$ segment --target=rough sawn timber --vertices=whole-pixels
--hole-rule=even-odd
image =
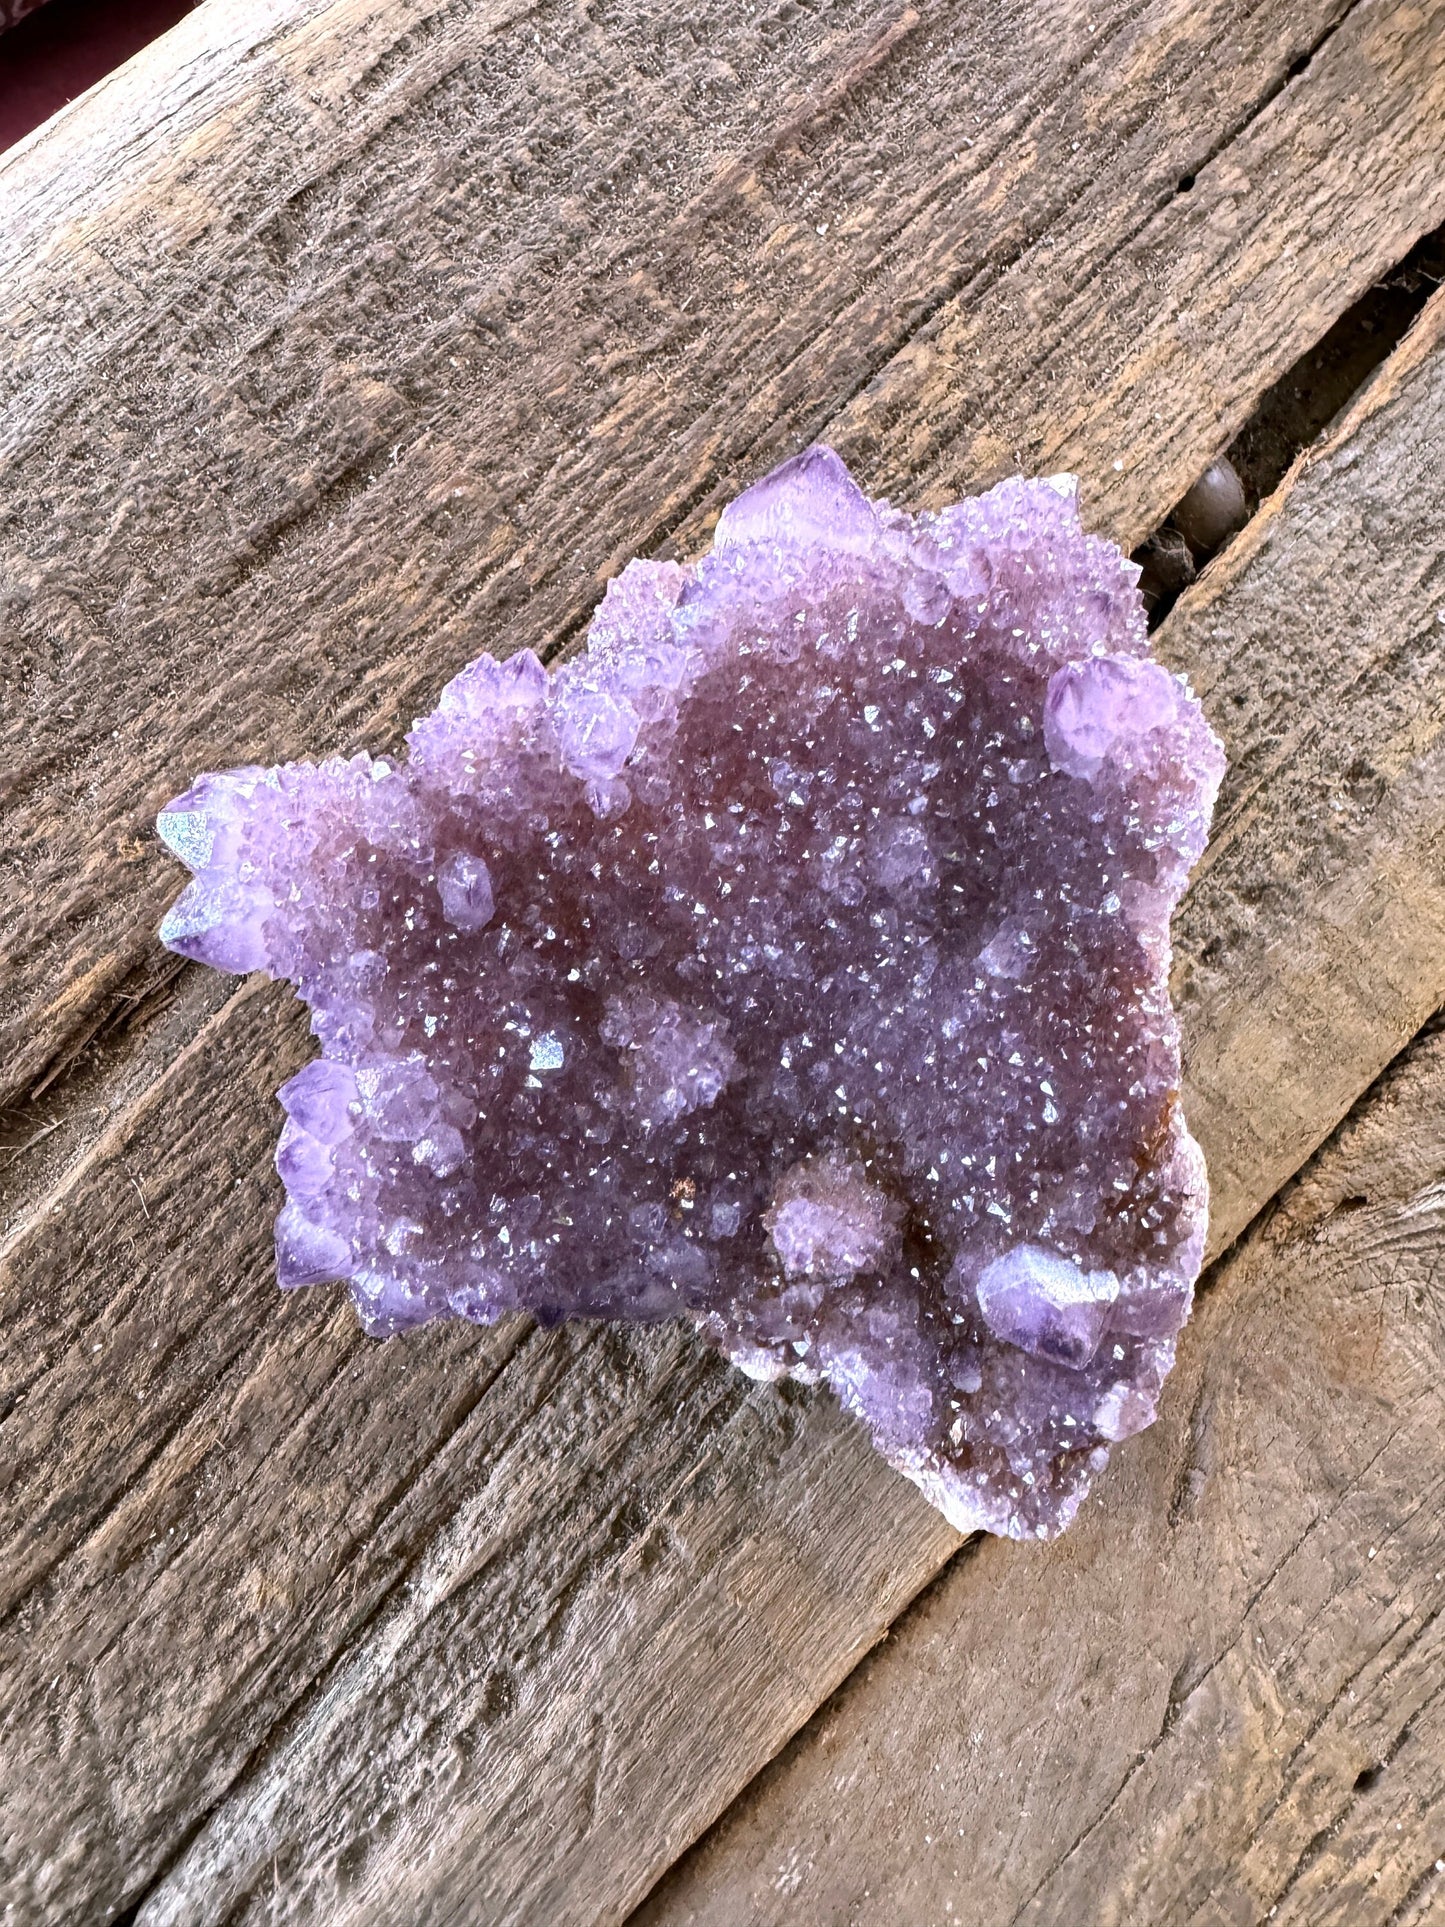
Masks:
[[[562,11],[277,5],[254,26],[208,1],[236,35],[229,65],[172,44],[163,113],[127,133],[106,192],[39,142],[23,157],[35,234],[83,187],[51,250],[13,256],[27,380],[12,411],[5,559],[23,677],[9,720],[26,752],[10,816],[30,879],[13,1059],[44,1074],[124,979],[166,889],[137,825],[194,765],[359,739],[380,748],[481,638],[570,636],[608,567],[634,546],[698,543],[719,494],[818,430],[911,500],[1066,451],[1084,472],[1093,515],[1127,536],[1147,528],[1297,349],[1443,210],[1434,143],[1441,121],[1440,9],[1105,7],[1050,32],[960,7],[930,15],[777,16],[728,108],[697,133],[651,15],[608,37]],[[954,1543],[823,1400],[749,1389],[675,1333],[429,1332],[385,1349],[360,1341],[335,1294],[279,1301],[269,1273],[271,1087],[306,1049],[280,994],[246,985],[95,1125],[67,1117],[29,1167],[6,1253],[4,1620],[0,1661],[6,1887],[40,1918],[104,1918],[149,1890],[143,1920],[347,1916],[616,1919],[847,1671]],[[575,142],[527,148],[516,236],[474,273],[517,305],[481,326],[449,277],[481,204],[465,163],[506,145],[476,103],[521,129],[609,97],[623,166],[694,165],[674,221],[665,183],[595,217],[611,255],[578,250]],[[1231,719],[1228,664],[1213,707],[1240,760],[1281,751],[1217,876],[1243,879],[1225,947],[1184,958],[1267,1011],[1276,955],[1318,895],[1303,843],[1257,904],[1275,781],[1309,785],[1317,738],[1281,743],[1275,709]],[[1338,1077],[1254,1153],[1230,1156],[1224,1227],[1242,1225],[1279,1180],[1268,1161],[1312,1149],[1436,994],[1407,982],[1346,1037]],[[995,412],[929,453],[929,438],[969,366]],[[1272,1100],[1257,1076],[1214,1113],[1227,1134]],[[103,136],[86,105],[51,137],[78,157]],[[116,729],[115,770],[85,799],[84,754]],[[1341,876],[1391,850],[1363,832],[1339,851]],[[1277,700],[1286,709],[1320,681],[1301,657]],[[1075,358],[1074,335],[1106,306],[1107,333]],[[1204,977],[1190,1047],[1220,1015]],[[1330,752],[1337,713],[1320,687],[1314,712]],[[1251,290],[1292,249],[1287,283]]]

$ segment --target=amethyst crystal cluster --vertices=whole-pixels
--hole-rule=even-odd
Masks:
[[[309,1007],[322,1054],[283,1088],[278,1273],[288,1287],[345,1278],[367,1329],[384,1335],[433,1317],[688,1318],[750,1374],[823,1380],[870,1429],[880,1451],[961,1528],[1046,1538],[1067,1524],[1110,1446],[1152,1420],[1203,1251],[1207,1181],[1179,1109],[1179,1040],[1167,993],[1170,915],[1203,844],[1224,758],[1187,686],[1149,658],[1133,567],[1079,525],[1071,481],[1007,481],[983,497],[914,518],[863,496],[834,452],[816,447],[749,489],[722,514],[711,553],[692,566],[635,561],[608,587],[582,654],[549,674],[531,652],[477,659],[412,730],[404,763],[358,756],[206,776],[160,815],[160,835],[196,875],[162,926],[170,947],[222,969],[289,978]]]

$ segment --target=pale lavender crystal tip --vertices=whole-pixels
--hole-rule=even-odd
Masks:
[[[1008,481],[981,497],[913,518],[863,496],[836,453],[818,446],[782,465],[722,512],[711,553],[692,565],[635,561],[607,588],[583,653],[550,674],[530,651],[473,662],[414,726],[403,764],[357,757],[205,776],[160,815],[159,834],[195,877],[161,927],[170,947],[218,968],[290,978],[309,1007],[323,1054],[282,1088],[278,1277],[286,1287],[346,1278],[366,1328],[381,1335],[437,1316],[687,1317],[749,1373],[824,1381],[871,1429],[879,1449],[961,1528],[1046,1538],[1069,1522],[1109,1446],[1152,1420],[1202,1257],[1207,1196],[1203,1162],[1179,1112],[1179,1039],[1167,992],[1169,918],[1204,842],[1224,757],[1188,687],[1150,658],[1133,565],[1080,527],[1071,477]]]

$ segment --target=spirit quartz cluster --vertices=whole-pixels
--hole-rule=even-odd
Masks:
[[[1133,566],[1080,526],[1070,480],[1007,481],[981,497],[914,518],[863,495],[836,454],[820,446],[786,463],[729,505],[697,564],[635,561],[608,586],[582,654],[549,673],[530,651],[477,659],[412,729],[403,762],[356,756],[204,776],[160,815],[160,836],[195,874],[161,930],[170,947],[221,969],[289,978],[309,1008],[322,1054],[282,1088],[277,1272],[286,1287],[346,1279],[365,1327],[381,1335],[436,1317],[687,1318],[749,1374],[825,1381],[895,1466],[961,1529],[1047,1538],[1067,1524],[1112,1444],[1151,1422],[1202,1258],[1207,1192],[1202,1159],[1179,1110],[1179,1039],[1167,992],[1170,916],[1205,838],[1224,757],[1187,685],[1150,659]]]

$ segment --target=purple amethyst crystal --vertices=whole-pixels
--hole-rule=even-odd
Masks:
[[[815,447],[753,486],[722,514],[712,552],[692,566],[635,561],[607,589],[583,654],[549,674],[530,651],[473,662],[412,731],[404,764],[363,756],[206,776],[160,815],[160,834],[196,875],[161,929],[170,947],[222,969],[288,977],[310,1008],[323,1055],[283,1087],[278,1273],[283,1286],[347,1279],[365,1327],[380,1335],[438,1316],[688,1318],[749,1373],[825,1381],[870,1428],[880,1451],[961,1528],[1046,1538],[1068,1523],[1111,1443],[1151,1422],[1203,1253],[1207,1182],[1179,1109],[1179,1039],[1167,992],[1170,915],[1203,844],[1224,758],[1187,686],[1149,658],[1134,567],[1080,527],[1070,481],[1007,481],[982,497],[914,518],[864,497],[835,453]]]

